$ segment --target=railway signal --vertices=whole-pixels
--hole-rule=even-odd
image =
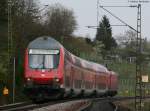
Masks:
[[[3,95],[5,96],[9,94],[9,91],[7,87],[5,86],[3,90]]]
[[[149,81],[148,75],[142,75],[142,82],[144,83],[148,83]]]
[[[7,104],[8,100],[9,90],[5,85],[2,92],[3,96],[3,100],[2,98],[4,104]]]

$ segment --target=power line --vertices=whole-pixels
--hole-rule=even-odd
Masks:
[[[110,26],[126,26],[135,31],[136,33],[137,31],[137,30],[128,24],[124,21],[122,20],[117,16],[105,8],[103,7],[128,7],[132,8],[139,7],[137,5],[123,6],[100,6],[102,5],[98,6],[100,4],[99,1],[100,0],[97,0],[97,26],[85,26],[89,28],[98,29],[99,27],[99,19],[98,21],[99,14],[99,10],[98,12],[99,8],[98,7],[102,8],[103,10],[107,12],[111,15],[122,23],[124,24],[122,25],[123,24],[116,25],[115,24],[113,25]]]
[[[117,16],[105,8],[103,7],[112,7],[112,6],[100,6],[103,10],[107,12],[111,15],[122,23],[126,26],[128,26],[128,27],[136,32],[137,32],[137,30],[128,24]],[[138,7],[136,6],[126,6],[127,7]],[[118,7],[123,7],[121,6],[117,6]],[[114,5],[113,8],[114,7],[115,7]],[[124,7],[125,7],[125,6],[124,6]]]
[[[8,46],[8,59],[7,66],[8,64],[7,69],[8,67],[7,72],[7,74],[10,74],[10,68],[11,70],[10,63],[12,67],[12,65],[11,62],[13,50],[13,40],[12,33],[13,35],[12,30],[12,0],[8,0],[8,44],[7,42]],[[15,65],[14,67],[14,71],[13,76],[14,74],[13,79],[13,99],[12,97],[13,101],[14,104],[15,100]],[[6,84],[8,81],[9,80],[6,80]]]
[[[137,5],[132,5],[128,6],[99,6],[102,7],[121,7],[119,8],[123,7],[121,8],[126,7],[137,7]]]

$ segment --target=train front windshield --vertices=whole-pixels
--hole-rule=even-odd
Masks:
[[[44,50],[34,49],[30,49],[29,52],[29,64],[30,68],[37,69],[54,69],[58,67],[59,61],[59,57],[60,53],[59,55],[59,50]]]

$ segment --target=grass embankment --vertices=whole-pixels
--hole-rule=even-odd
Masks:
[[[119,86],[118,95],[125,96],[134,96],[135,92],[135,84],[136,78],[135,80],[136,75],[135,77],[136,73],[136,64],[134,63],[130,63],[126,61],[121,61],[123,62],[114,62],[109,64],[109,68],[114,71],[118,73],[119,81]],[[150,73],[149,65],[145,65],[142,69],[142,74],[148,74],[148,75],[150,74],[149,71]],[[150,90],[149,85],[145,85],[145,94],[148,95],[150,94]]]

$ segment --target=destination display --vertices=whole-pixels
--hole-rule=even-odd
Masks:
[[[30,49],[29,52],[29,54],[58,54],[59,52],[59,50],[49,50],[37,49]]]

